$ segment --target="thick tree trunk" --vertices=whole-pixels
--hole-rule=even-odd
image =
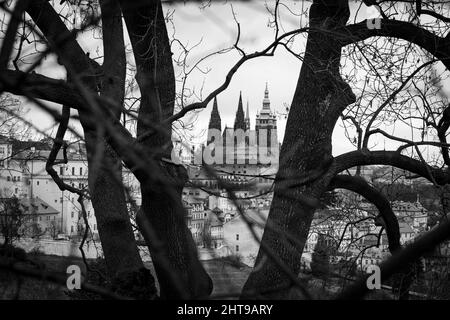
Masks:
[[[326,190],[332,176],[327,169],[333,166],[331,139],[334,126],[342,110],[355,100],[354,94],[340,76],[339,71],[341,52],[341,44],[333,38],[332,29],[344,25],[350,15],[347,0],[314,0],[310,10],[310,26],[304,59],[288,118],[283,143],[281,150],[279,171],[276,178],[274,195],[267,224],[275,226],[278,231],[266,226],[262,242],[278,254],[281,259],[295,274],[299,274],[302,251],[305,244],[314,212],[314,208],[301,199],[318,199]],[[299,298],[292,286],[291,281],[273,261],[265,257],[264,251],[261,247],[256,258],[255,268],[244,286],[242,298],[259,297],[280,299]],[[291,177],[313,175],[318,170],[323,172],[318,179],[300,185]],[[297,241],[289,241],[283,236],[283,232],[292,235]],[[283,288],[274,291],[274,287]]]
[[[185,211],[182,204],[181,195],[187,176],[185,168],[171,163],[170,159],[173,146],[171,139],[172,126],[164,120],[172,116],[174,110],[175,88],[175,79],[172,61],[172,56],[160,0],[153,0],[146,3],[135,3],[124,0],[120,2],[133,48],[137,71],[136,77],[141,93],[141,97],[137,129],[137,139],[155,161],[157,170],[136,175],[141,184],[142,204],[138,217],[139,224],[149,247],[161,289],[160,295],[164,298],[194,298],[208,296],[212,290],[212,282],[198,259],[196,247],[185,222]],[[147,221],[150,225],[153,234],[145,234],[149,229],[142,227]],[[150,239],[157,239],[158,245],[151,243]],[[178,287],[174,286],[174,279],[179,282]]]
[[[121,181],[120,172],[120,162],[107,144],[101,139],[99,144],[97,137],[97,130],[93,126],[91,114],[80,112],[80,120],[84,130],[88,156],[89,178],[89,187],[96,218],[98,223],[99,234],[108,270],[113,277],[122,277],[126,273],[130,273],[131,277],[127,274],[126,279],[132,279],[134,274],[142,274],[143,264],[139,254],[126,208],[123,186],[117,182]],[[51,5],[46,0],[32,1],[26,10],[43,33],[54,51],[66,68],[69,77],[80,77],[80,75],[93,75],[92,65],[89,59],[73,37]],[[82,78],[83,84],[93,95],[97,94],[97,85],[94,75]],[[149,298],[156,289],[150,275],[147,282]],[[95,159],[102,161],[101,165],[94,163],[94,154],[100,156]],[[127,286],[126,282],[118,286]],[[119,92],[124,90],[119,88]]]
[[[144,267],[142,263],[135,240],[126,204],[125,193],[122,183],[121,171],[121,162],[109,145],[103,142],[103,146],[99,146],[95,136],[88,131],[85,133],[86,145],[88,154],[89,182],[89,186],[91,198],[95,213],[100,238],[102,243],[102,247],[109,272],[114,276],[124,272],[132,272]],[[95,154],[102,147],[104,151],[100,158],[102,164],[95,163],[98,159]]]
[[[154,279],[149,270],[145,268],[139,253],[132,228],[126,204],[125,193],[121,175],[122,171],[121,162],[110,146],[105,143],[102,147],[104,151],[101,157],[102,164],[94,163],[99,160],[95,156],[99,148],[95,135],[85,131],[85,140],[88,153],[89,185],[90,192],[103,252],[108,272],[112,282],[114,290],[124,295],[144,299],[153,299],[157,293]]]

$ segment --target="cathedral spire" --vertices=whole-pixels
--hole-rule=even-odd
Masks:
[[[207,144],[208,144],[212,141],[211,133],[213,133],[209,130],[213,129],[221,131],[221,120],[220,115],[218,109],[217,99],[216,97],[214,98],[213,107],[211,113],[208,129],[208,135]]]
[[[213,106],[210,119],[209,126],[210,129],[216,129],[221,130],[221,120],[218,108],[217,98],[215,97],[214,99]]]
[[[250,128],[250,123],[249,106],[249,102],[247,99],[246,113],[245,118],[246,130],[249,130]]]
[[[270,104],[269,95],[268,84],[266,81],[266,86],[264,94],[263,105],[263,109],[270,110]]]
[[[245,131],[246,129],[245,118],[243,109],[242,98],[242,92],[240,92],[238,107],[236,114],[234,125],[234,130],[241,129]]]

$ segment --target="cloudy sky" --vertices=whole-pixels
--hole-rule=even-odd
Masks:
[[[199,46],[193,49],[191,62],[196,61],[205,55],[231,46],[235,43],[238,31],[237,21],[240,25],[240,38],[239,45],[247,54],[264,49],[273,41],[275,32],[269,25],[272,19],[266,7],[272,10],[274,1],[253,1],[249,3],[217,4],[200,10],[198,5],[192,4],[174,7],[167,7],[168,10],[175,10],[174,16],[175,35],[191,45],[201,42]],[[257,113],[262,107],[262,102],[266,81],[268,84],[272,110],[279,114],[278,121],[278,135],[281,142],[284,134],[286,109],[290,104],[294,93],[302,62],[284,49],[280,46],[272,57],[261,57],[246,62],[234,76],[233,80],[227,90],[218,96],[218,105],[222,120],[222,126],[233,125],[240,92],[242,91],[244,106],[249,103],[251,127],[255,124],[254,120]],[[204,96],[222,84],[227,73],[240,57],[238,51],[234,50],[226,54],[214,56],[199,66],[210,71],[206,75],[200,72],[191,75],[188,81],[189,87],[203,87]],[[307,12],[311,2],[301,1],[284,1],[285,6],[280,6],[280,25],[283,31],[287,32],[307,25],[308,19],[302,12]],[[352,149],[352,145],[348,143],[343,134],[343,129],[337,126],[334,138],[334,153],[341,153]],[[212,102],[207,109],[198,114],[198,128],[206,128],[212,106]],[[302,53],[306,42],[306,34],[297,36],[293,47],[294,51]],[[359,14],[366,16],[374,16],[374,11],[363,8]],[[233,11],[235,14],[237,23],[234,18]]]
[[[217,3],[205,8],[197,4],[184,4],[163,7],[166,13],[172,17],[172,23],[168,23],[168,29],[184,46],[191,48],[187,60],[187,71],[200,59],[218,50],[228,48],[235,43],[237,34],[237,20],[240,25],[241,33],[239,45],[247,53],[262,50],[274,40],[274,29],[268,26],[271,18],[267,10],[266,5],[272,8],[274,1],[252,1],[248,3],[230,2]],[[253,129],[255,116],[262,106],[262,101],[266,82],[268,83],[272,110],[278,113],[278,135],[281,141],[284,132],[286,107],[290,105],[301,66],[301,61],[280,47],[273,57],[262,57],[246,62],[237,72],[227,90],[218,96],[219,111],[222,118],[222,126],[232,126],[241,90],[245,107],[249,102],[251,125]],[[223,83],[227,73],[240,57],[236,49],[223,54],[215,55],[205,60],[199,65],[199,69],[192,72],[187,79],[187,87],[204,97]],[[302,27],[307,25],[307,17],[303,13],[310,5],[310,1],[294,1],[286,0],[280,8],[282,32]],[[184,121],[196,124],[191,132],[195,138],[190,142],[202,142],[204,138],[203,134],[208,125],[212,102],[206,109],[186,117]],[[336,155],[355,148],[345,138],[341,123],[338,123],[333,136],[333,152]],[[79,41],[85,50],[91,52],[91,56],[102,55],[101,41],[90,32],[80,36]],[[41,129],[46,130],[53,127],[53,119],[33,106],[26,116]],[[351,1],[352,21],[356,22],[369,17],[377,17],[377,11]],[[64,77],[64,70],[56,64],[53,58],[49,58],[38,71],[53,77]],[[302,52],[305,44],[305,35],[298,35],[293,48],[298,52]],[[172,49],[176,57],[180,52],[180,47],[174,44]],[[179,77],[181,69],[177,66],[176,72]],[[357,19],[355,15],[357,5],[359,7]],[[187,102],[197,101],[193,99]]]

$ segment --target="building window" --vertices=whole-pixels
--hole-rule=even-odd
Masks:
[[[236,234],[236,239],[238,242],[239,238],[239,234]]]
[[[39,185],[39,181],[37,181],[36,184]]]
[[[18,192],[18,188],[15,188],[15,192],[17,195]]]
[[[60,175],[62,176],[64,173],[64,167],[60,167]]]
[[[7,176],[7,181],[11,181],[11,177],[9,176]]]
[[[71,229],[72,234],[74,232],[74,228],[72,224]]]
[[[20,181],[20,176],[17,176],[17,181]]]
[[[71,218],[74,218],[74,212],[71,213]]]
[[[240,251],[239,250],[239,245],[236,245],[236,252]]]
[[[72,167],[72,175],[75,175],[75,169],[76,168]]]
[[[82,166],[81,168],[80,166],[79,171],[80,177],[83,173],[82,174],[83,169]]]

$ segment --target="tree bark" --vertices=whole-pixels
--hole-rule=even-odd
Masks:
[[[349,9],[347,1],[315,0],[310,9],[310,26],[304,59],[288,118],[283,143],[281,149],[279,171],[276,177],[274,195],[268,218],[268,224],[273,224],[278,229],[295,236],[297,241],[288,243],[276,232],[266,227],[261,241],[272,249],[295,274],[299,273],[302,253],[315,209],[303,201],[298,200],[301,196],[318,200],[325,191],[333,175],[328,173],[330,166],[333,166],[331,136],[336,122],[343,109],[356,100],[350,88],[342,79],[339,72],[342,43],[333,38],[331,31],[335,28],[344,26],[349,16]],[[260,247],[255,264],[255,270],[251,273],[243,289],[242,297],[249,298],[257,293],[264,298],[275,299],[298,298],[290,280],[273,261],[266,259],[264,251]],[[300,186],[288,187],[288,177],[297,176],[307,176],[318,169],[324,172],[316,180],[310,181]],[[267,292],[275,285],[288,288],[272,292]]]
[[[88,157],[88,172],[89,187],[96,218],[98,223],[99,234],[108,270],[112,277],[117,277],[126,273],[141,273],[143,269],[143,264],[138,251],[126,206],[123,186],[117,181],[121,181],[120,161],[105,141],[97,137],[98,132],[92,125],[92,115],[87,109],[79,108],[80,120],[84,130]],[[93,96],[97,95],[97,85],[91,63],[89,59],[66,27],[50,4],[44,0],[33,1],[27,8],[27,12],[45,36],[51,47],[58,56],[61,63],[65,66],[70,77],[81,77],[83,84]],[[156,291],[154,283],[150,277],[148,284],[150,293]],[[101,152],[100,156],[95,158],[93,154],[97,154]],[[102,161],[102,166],[93,161]]]
[[[152,0],[144,4],[121,0],[120,2],[131,41],[137,69],[136,77],[141,93],[141,97],[137,128],[137,140],[146,150],[151,151],[153,159],[158,163],[158,170],[151,175],[161,182],[156,184],[146,171],[142,174],[136,172],[141,185],[142,205],[137,219],[149,247],[161,289],[160,294],[162,298],[195,298],[208,296],[212,290],[212,281],[199,261],[195,244],[185,222],[185,212],[181,199],[182,189],[188,177],[184,167],[173,164],[170,160],[173,146],[171,140],[172,124],[166,121],[174,113],[175,79],[169,41],[160,0]],[[149,230],[142,225],[148,222],[154,234],[144,234]],[[174,278],[180,282],[181,293],[173,284]],[[158,246],[150,242],[152,238],[158,240]],[[166,271],[169,266],[172,275]]]

